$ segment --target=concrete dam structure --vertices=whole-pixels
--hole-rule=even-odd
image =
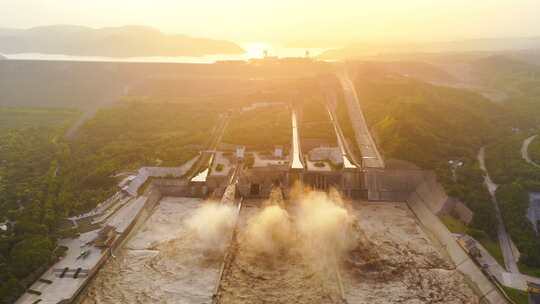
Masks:
[[[333,112],[328,110],[338,147],[319,147],[303,152],[301,114],[291,107],[290,115],[291,137],[290,148],[275,147],[274,151],[246,151],[245,147],[225,148],[219,145],[230,116],[223,116],[206,150],[183,166],[171,168],[142,168],[125,183],[114,199],[99,206],[87,217],[100,228],[69,241],[70,255],[56,265],[20,299],[17,303],[81,303],[85,304],[126,303],[246,304],[251,303],[381,303],[506,303],[497,288],[458,245],[451,234],[436,216],[447,199],[432,173],[420,170],[387,170],[372,138],[364,138],[366,130],[356,132],[355,141],[371,144],[370,154],[359,160],[352,156]],[[84,276],[58,275],[63,269],[83,271]],[[365,126],[363,119],[357,124]]]

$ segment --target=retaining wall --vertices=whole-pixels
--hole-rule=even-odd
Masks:
[[[429,181],[419,186],[417,190],[412,193],[407,200],[409,207],[416,216],[425,231],[432,235],[446,251],[458,270],[462,273],[470,284],[474,287],[484,303],[508,303],[497,288],[484,274],[467,254],[459,245],[451,233],[429,207],[434,205],[427,200],[432,199],[442,199],[437,194],[438,190],[426,192],[426,188],[430,185]]]
[[[108,260],[113,255],[115,250],[122,248],[125,244],[137,231],[151,215],[153,210],[162,197],[161,191],[151,185],[144,196],[146,199],[144,206],[138,213],[133,221],[128,226],[113,242],[110,248],[107,249],[93,268],[89,269],[88,278],[73,295],[71,299],[64,300],[60,303],[74,303],[83,292],[101,268]]]

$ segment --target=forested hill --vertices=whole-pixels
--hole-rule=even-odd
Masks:
[[[483,173],[479,168],[477,153],[482,146],[486,147],[486,164],[492,178],[499,186],[497,196],[506,227],[521,253],[520,270],[524,273],[536,275],[540,274],[539,240],[526,217],[528,205],[528,191],[538,191],[540,171],[523,160],[521,154],[521,147],[524,139],[532,134],[537,134],[540,111],[540,67],[505,56],[489,56],[469,61],[471,70],[480,85],[504,92],[506,97],[502,103],[493,102],[472,91],[433,85],[380,68],[373,64],[358,63],[349,70],[354,75],[355,85],[369,125],[379,144],[385,157],[407,160],[421,167],[434,170],[450,196],[460,199],[474,212],[473,222],[460,232],[470,234],[482,243],[494,257],[500,256],[494,227],[496,223],[492,204],[483,182]],[[452,169],[449,161],[458,161],[464,165]]]
[[[501,89],[525,93],[530,89],[537,88],[537,94],[540,89],[537,85],[540,83],[540,66],[506,56],[500,55],[494,55],[475,60],[471,63],[475,76],[485,83],[487,85],[496,86],[500,86]]]
[[[12,303],[48,266],[59,258],[65,248],[58,246],[57,240],[85,232],[93,227],[88,225],[74,226],[64,218],[88,211],[117,191],[116,185],[124,178],[116,174],[146,166],[177,166],[196,156],[206,143],[224,106],[211,105],[198,99],[198,103],[154,103],[127,101],[101,110],[82,126],[76,138],[68,142],[62,138],[66,128],[78,117],[79,112],[65,109],[18,108],[0,108],[0,224],[7,225],[7,229],[0,229],[0,303]]]
[[[66,127],[74,121],[79,114],[75,111],[60,109],[22,108],[0,108],[0,223],[9,223],[7,231],[0,230],[0,303],[13,303],[18,296],[43,268],[57,256],[54,227],[59,218],[65,216],[64,210],[60,205],[56,194],[60,186],[55,176],[59,169],[57,158],[62,149],[58,143]]]
[[[235,43],[227,41],[188,37],[184,35],[168,35],[150,27],[136,26],[113,27],[96,29],[86,27],[65,25],[37,27],[25,30],[17,29],[0,29],[0,52],[5,54],[28,53],[58,54],[88,56],[129,57],[154,56],[199,56],[215,54],[241,54],[245,51]]]
[[[523,61],[507,56],[489,56],[472,62],[471,67],[475,78],[482,84],[487,87],[502,91],[507,97],[504,104],[507,113],[512,114],[512,124],[523,129],[533,128],[540,124],[540,101],[537,96],[540,96],[540,66]]]
[[[479,95],[470,91],[432,85],[409,77],[405,77],[370,66],[361,65],[356,68],[356,78],[355,84],[367,115],[368,122],[377,135],[379,142],[387,157],[398,158],[413,162],[424,168],[435,168],[439,160],[445,161],[453,157],[474,156],[480,147],[488,141],[493,131],[493,125],[500,126],[504,123],[500,119],[503,115],[502,108]]]
[[[319,58],[338,60],[366,58],[376,56],[380,58],[385,56],[399,54],[429,54],[434,55],[442,53],[466,53],[481,52],[485,53],[514,52],[521,52],[521,50],[532,50],[540,48],[540,37],[526,37],[522,38],[499,38],[477,39],[450,41],[428,42],[416,42],[380,43],[367,42],[361,43],[355,43],[342,48],[326,50]]]
[[[492,228],[495,224],[495,217],[489,195],[483,184],[483,175],[476,160],[476,154],[481,147],[493,140],[494,136],[506,131],[503,107],[471,91],[434,85],[382,69],[372,64],[358,63],[350,68],[350,74],[354,76],[355,85],[368,123],[386,159],[399,159],[411,162],[425,169],[433,169],[450,195],[463,201],[475,214],[468,232],[488,247],[492,244],[496,244],[496,236]],[[450,160],[463,162],[463,166],[458,168],[454,179],[449,164]]]

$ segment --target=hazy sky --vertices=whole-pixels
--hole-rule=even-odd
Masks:
[[[440,41],[473,38],[540,35],[540,0],[268,0],[264,1],[254,0],[0,0],[0,27],[28,28],[34,26],[56,24],[72,24],[96,27],[136,24],[153,26],[165,32],[234,40],[238,42],[263,41],[268,42],[315,42],[324,46],[334,46],[346,44],[353,41],[410,40],[436,40]]]

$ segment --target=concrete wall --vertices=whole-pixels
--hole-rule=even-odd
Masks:
[[[406,201],[409,196],[418,186],[428,178],[431,173],[429,171],[419,170],[396,170],[366,169],[364,176],[364,187],[367,194],[367,199],[371,201]]]
[[[352,199],[363,199],[367,198],[367,192],[365,191],[364,178],[364,173],[359,170],[343,170],[342,175],[340,192],[346,197]]]
[[[93,268],[89,269],[88,277],[85,283],[81,285],[79,289],[75,292],[71,298],[61,302],[68,303],[74,303],[79,295],[83,292],[88,285],[101,268],[115,251],[122,248],[125,244],[138,230],[144,223],[152,213],[153,210],[162,197],[161,192],[157,188],[150,186],[145,194],[146,200],[143,207],[123,233],[116,238],[105,254],[103,254],[97,264]]]
[[[238,191],[240,195],[246,198],[268,198],[272,189],[276,185],[280,185],[285,186],[289,185],[288,171],[274,170],[253,169],[253,170],[244,170],[239,177],[238,184]],[[252,187],[259,187],[259,193],[255,194],[251,192]]]
[[[268,198],[273,187],[279,184],[283,188],[285,197],[288,197],[290,189],[293,187],[296,181],[302,182],[303,185],[319,190],[326,191],[333,187],[340,191],[344,196],[354,199],[365,199],[364,172],[360,170],[345,170],[326,172],[313,172],[302,170],[266,170],[257,168],[245,170],[240,174],[238,184],[238,192],[242,197],[255,199]],[[255,196],[251,191],[252,187],[259,187],[259,193]]]
[[[434,214],[438,214],[447,213],[450,211],[445,205],[449,199],[444,189],[437,181],[435,175],[431,173],[427,175],[423,182],[419,184],[416,189],[416,193],[420,196],[426,205]]]
[[[152,186],[158,190],[164,196],[189,197],[205,198],[211,193],[211,189],[209,187],[207,183],[197,182],[189,182],[179,179],[165,179],[161,178],[152,180]]]
[[[456,265],[456,269],[461,272],[469,283],[481,297],[484,303],[507,303],[506,301],[493,282],[489,280],[472,260],[458,244],[450,232],[434,213],[427,207],[431,204],[424,200],[418,192],[414,191],[407,200],[409,206],[425,230],[435,238],[446,251],[451,260]]]
[[[446,204],[445,209],[448,209],[448,213],[461,221],[466,224],[470,224],[472,221],[474,214],[464,203],[456,199],[450,198],[448,202]]]
[[[316,172],[305,172],[303,175],[303,181],[305,185],[317,190],[327,191],[331,187],[340,189],[342,182],[342,174],[338,170],[334,172],[326,172],[322,173]]]

